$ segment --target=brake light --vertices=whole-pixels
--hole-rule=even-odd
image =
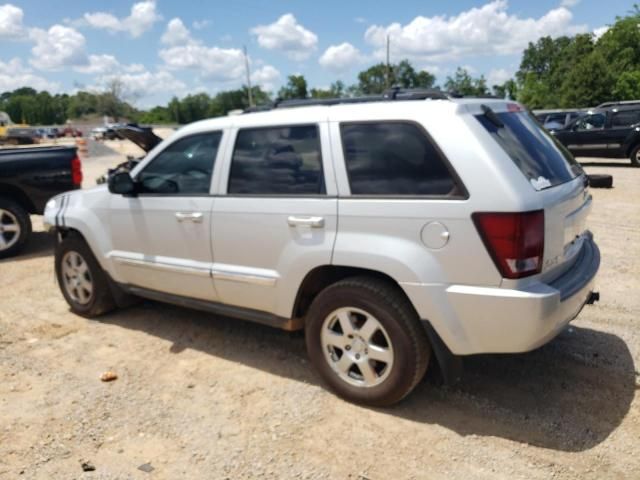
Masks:
[[[71,167],[72,183],[76,186],[80,187],[82,183],[83,178],[82,171],[82,167],[80,158],[76,155],[71,161]]]
[[[544,210],[522,213],[505,213],[501,212],[483,213],[474,213],[472,217],[482,239],[496,266],[504,278],[515,279],[532,275],[541,272],[544,248]]]

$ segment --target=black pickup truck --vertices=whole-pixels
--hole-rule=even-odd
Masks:
[[[633,166],[640,167],[640,104],[608,104],[608,106],[589,111],[586,115],[576,119],[564,128],[556,129],[550,128],[550,132],[576,156],[592,157],[629,158]]]
[[[57,147],[41,147],[0,149],[0,258],[8,257],[16,254],[26,243],[31,233],[31,225],[30,214],[42,214],[47,201],[57,194],[70,190],[80,188],[82,181],[81,163],[75,147],[55,146]]]

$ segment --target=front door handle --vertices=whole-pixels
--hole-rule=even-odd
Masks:
[[[287,220],[288,225],[293,227],[298,226],[308,226],[312,228],[323,228],[325,223],[324,218],[319,216],[289,216]]]
[[[186,213],[184,212],[176,212],[175,216],[178,222],[190,221],[194,223],[202,223],[203,219],[203,213],[199,212]]]

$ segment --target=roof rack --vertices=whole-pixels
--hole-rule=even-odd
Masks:
[[[402,89],[398,87],[394,87],[386,90],[380,95],[374,95],[357,97],[329,98],[291,99],[287,100],[277,99],[271,103],[245,109],[244,113],[250,113],[266,111],[283,108],[290,108],[310,106],[329,106],[341,104],[350,104],[391,101],[414,100],[447,100],[451,98],[449,94],[440,90],[434,89]]]
[[[607,102],[600,104],[596,107],[595,106],[596,109],[605,108],[616,106],[631,106],[635,105],[640,104],[640,100],[627,100],[625,101],[613,101]]]

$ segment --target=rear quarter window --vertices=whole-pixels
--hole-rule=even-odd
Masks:
[[[482,114],[475,116],[495,141],[499,144],[534,187],[539,190],[568,182],[580,175],[582,170],[573,157],[563,146],[548,133],[526,112],[511,112],[497,113],[491,112],[491,115]]]
[[[442,155],[420,127],[412,123],[398,122],[379,122],[345,123],[340,126],[346,168],[352,195],[360,195],[463,197],[464,191]]]

